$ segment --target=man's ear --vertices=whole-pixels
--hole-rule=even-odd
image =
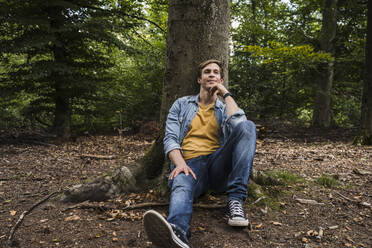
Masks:
[[[197,79],[197,83],[200,84],[201,80],[202,79],[198,77]]]
[[[225,83],[224,82],[224,78],[219,79],[221,80],[221,84]]]

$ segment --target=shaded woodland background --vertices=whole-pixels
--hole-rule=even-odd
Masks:
[[[84,133],[105,133],[117,130],[131,131],[140,124],[152,121],[158,121],[161,104],[167,29],[168,1],[163,0],[113,1],[89,0],[67,1],[16,1],[1,1],[0,62],[0,129],[34,130],[53,132],[62,137],[67,138]],[[282,123],[298,126],[337,127],[360,128],[367,25],[367,1],[347,1],[293,0],[289,1],[255,0],[248,1],[234,0],[231,4],[231,32],[229,67],[229,86],[239,104],[246,112],[249,118],[259,122]]]
[[[235,230],[228,227],[223,219],[225,195],[210,194],[199,201],[208,209],[196,209],[192,224],[193,236],[190,243],[195,247],[371,247],[371,146],[361,146],[350,143],[372,144],[372,27],[372,1],[360,0],[259,0],[135,0],[0,0],[0,7],[0,220],[0,247],[139,247],[150,247],[142,225],[142,214],[152,206],[166,216],[168,200],[164,179],[167,171],[162,142],[162,126],[170,105],[179,96],[197,93],[198,86],[194,81],[194,67],[205,59],[213,57],[224,61],[229,87],[238,103],[258,126],[257,150],[245,208],[252,225],[252,230]],[[29,213],[22,224],[21,218],[25,212]]]

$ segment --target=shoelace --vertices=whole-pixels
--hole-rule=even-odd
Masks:
[[[241,203],[239,201],[231,200],[233,201],[229,201],[229,208],[231,216],[237,216],[244,217],[244,212],[242,208]]]

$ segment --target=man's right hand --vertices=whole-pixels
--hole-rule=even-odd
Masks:
[[[172,180],[179,174],[183,172],[187,176],[189,176],[190,173],[194,178],[196,181],[196,177],[194,173],[190,167],[186,164],[184,165],[180,165],[174,168],[169,177],[170,180]]]
[[[169,177],[170,180],[172,180],[179,174],[183,172],[187,177],[190,173],[194,178],[196,181],[196,177],[194,173],[191,169],[186,163],[179,149],[174,149],[176,150],[172,150],[169,154],[169,157],[170,159],[176,167],[174,168]]]

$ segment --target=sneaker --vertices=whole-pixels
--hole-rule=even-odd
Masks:
[[[243,227],[249,226],[249,221],[246,217],[243,209],[242,206],[241,202],[240,202],[236,200],[229,200],[227,206],[228,225],[232,226]]]
[[[162,248],[190,248],[189,243],[187,239],[178,229],[175,225],[169,224],[163,216],[157,212],[153,210],[148,210],[144,215],[143,221],[145,230],[150,241],[155,245]]]

